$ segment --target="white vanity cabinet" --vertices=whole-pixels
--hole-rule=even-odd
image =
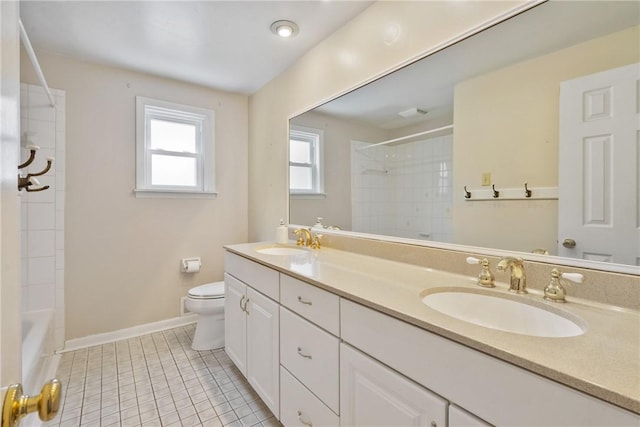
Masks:
[[[345,427],[352,426],[397,426],[446,427],[448,402],[373,359],[345,344],[340,344],[340,389],[341,411],[340,425]]]
[[[249,383],[276,417],[279,417],[280,393],[279,368],[279,305],[277,301],[279,294],[279,272],[230,253],[225,253],[225,329],[226,353],[247,379]],[[276,300],[269,298],[267,294]]]
[[[341,299],[341,335],[342,339],[393,369],[489,423],[496,425],[576,426],[638,426],[640,418],[635,414],[490,356],[358,304]],[[341,407],[344,416],[346,408]]]
[[[226,282],[225,321],[226,352],[268,407],[285,426],[390,426],[409,425],[431,427],[484,427],[495,425],[579,426],[640,426],[638,415],[519,367],[333,293],[227,251],[225,255]]]

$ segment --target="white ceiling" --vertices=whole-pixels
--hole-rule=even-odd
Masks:
[[[64,55],[82,60],[129,69],[234,92],[251,94],[282,72],[307,51],[339,28],[370,5],[372,1],[169,1],[25,1],[21,2],[21,19],[35,49]],[[296,37],[288,39],[278,38],[269,31],[271,23],[282,18],[298,23],[300,30]]]

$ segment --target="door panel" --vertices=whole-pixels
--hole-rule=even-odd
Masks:
[[[558,254],[562,256],[637,265],[640,258],[640,182],[638,165],[640,161],[639,134],[640,130],[639,99],[640,64],[634,64],[560,83],[559,215],[559,239]],[[575,247],[564,247],[565,239],[575,239]]]
[[[279,305],[265,296],[251,288],[247,288],[247,379],[264,402],[275,415],[279,418]]]
[[[230,358],[243,375],[247,376],[246,355],[247,346],[246,335],[246,316],[245,312],[242,308],[246,300],[246,285],[230,275],[225,273],[224,277],[225,285],[225,351]]]
[[[341,426],[406,426],[445,427],[448,402],[418,385],[396,372],[345,344],[340,344],[340,396]]]

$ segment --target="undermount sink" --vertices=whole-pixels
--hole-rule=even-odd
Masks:
[[[464,290],[448,290],[431,292],[422,298],[422,302],[429,307],[444,314],[469,323],[497,330],[524,335],[542,337],[571,337],[584,334],[584,329],[577,322],[543,308],[501,297]]]
[[[306,249],[293,246],[272,246],[268,246],[255,249],[259,253],[268,255],[289,256],[306,254],[309,251]]]

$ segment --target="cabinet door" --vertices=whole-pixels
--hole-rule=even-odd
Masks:
[[[446,427],[447,401],[419,386],[396,372],[345,344],[340,344],[340,412],[340,426],[411,426]]]
[[[247,291],[247,380],[275,416],[279,418],[279,305],[263,295],[249,287]]]
[[[490,427],[490,424],[486,423],[478,418],[461,409],[454,405],[449,405],[449,427]]]
[[[246,285],[233,277],[225,273],[224,277],[225,285],[225,349],[226,353],[243,375],[247,376],[246,353],[247,348],[246,333],[246,315],[243,307],[246,300]]]

